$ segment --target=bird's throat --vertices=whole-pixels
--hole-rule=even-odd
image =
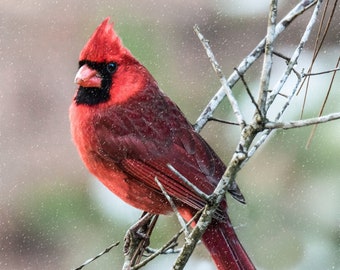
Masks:
[[[109,88],[105,88],[101,87],[101,88],[79,86],[77,93],[74,99],[75,99],[76,104],[78,105],[82,104],[91,106],[99,104],[108,101],[110,97]]]

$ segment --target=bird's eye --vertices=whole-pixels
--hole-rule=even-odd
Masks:
[[[106,66],[108,72],[112,74],[113,73],[115,72],[117,68],[117,64],[115,62],[111,62],[107,64],[107,68]]]

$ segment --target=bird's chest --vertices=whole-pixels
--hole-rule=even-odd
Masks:
[[[113,139],[110,143],[110,138],[119,137],[123,134],[127,133],[127,127],[133,130],[129,123],[120,122],[118,118],[114,121],[112,121],[115,117],[111,115],[110,121],[106,121],[108,118],[93,117],[81,112],[76,112],[71,110],[70,113],[72,135],[81,157],[89,171],[94,175],[110,190],[124,201],[140,209],[154,213],[165,213],[171,210],[162,194],[151,189],[141,182],[122,171],[115,156],[123,156],[125,151],[130,151],[121,146]],[[109,149],[104,150],[106,144],[110,145]],[[105,136],[107,141],[103,140]]]
[[[71,132],[73,140],[83,161],[90,172],[97,176],[104,173],[104,171],[108,171],[108,165],[105,161],[100,140],[97,135],[96,128],[96,122],[99,118],[97,113],[89,108],[84,108],[80,106],[71,106],[70,111]],[[112,166],[111,170],[114,169],[114,164],[109,166]]]

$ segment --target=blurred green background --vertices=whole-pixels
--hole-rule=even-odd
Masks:
[[[210,43],[225,73],[229,74],[265,35],[269,1],[163,1],[82,1],[2,0],[0,4],[0,215],[0,269],[70,269],[75,268],[116,241],[122,241],[126,230],[140,216],[140,211],[124,205],[88,174],[79,158],[69,134],[68,108],[76,88],[73,81],[76,72],[79,52],[99,23],[109,15],[115,22],[115,28],[133,54],[149,69],[165,92],[179,105],[190,121],[194,122],[204,107],[219,87],[219,83],[199,42],[191,27],[197,23]],[[238,181],[247,200],[247,206],[240,205],[229,198],[229,210],[234,225],[244,246],[259,269],[340,269],[340,131],[340,121],[319,126],[310,148],[306,151],[305,146],[311,128],[277,132],[265,146],[261,148],[239,174]],[[201,133],[225,161],[229,159],[238,140],[238,128],[210,122]],[[339,15],[335,17],[314,70],[319,71],[333,68],[340,54]],[[305,112],[305,116],[316,116],[325,96],[331,74],[312,78]],[[295,22],[277,43],[277,50],[289,56],[304,29],[311,12],[309,11]],[[161,217],[151,243],[156,248],[179,229],[175,217]],[[122,244],[85,269],[120,269],[122,265]],[[199,246],[186,269],[215,269],[204,247]],[[340,98],[339,93],[340,79],[337,75],[325,113],[339,111]],[[245,115],[250,117],[254,109],[245,94],[242,85],[238,84],[235,89]],[[144,269],[169,269],[176,255],[160,257]],[[245,75],[250,87],[254,92],[257,88],[261,61]],[[300,94],[289,110],[286,119],[299,119],[304,94]],[[313,44],[310,40],[296,70],[309,67]],[[224,101],[216,116],[229,120],[233,119],[228,103]],[[273,71],[273,86],[283,70],[284,62],[277,59]],[[282,1],[279,7],[279,18],[293,7],[296,1]],[[339,14],[339,6],[334,14]]]

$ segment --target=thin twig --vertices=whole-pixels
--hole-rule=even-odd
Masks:
[[[139,269],[144,266],[158,256],[162,254],[170,247],[172,247],[173,243],[176,243],[179,237],[184,231],[183,227],[179,232],[175,235],[165,244],[159,249],[155,251],[155,252],[145,259],[139,263],[133,266],[132,266],[130,270],[135,270]]]
[[[336,73],[337,72],[333,71],[333,74],[327,91],[326,96],[324,100],[320,110],[319,112],[319,116],[321,116],[322,115],[327,102],[329,97],[330,92],[332,88]],[[314,125],[309,137],[306,144],[306,148],[308,148],[313,138],[316,131],[317,125]],[[336,67],[337,66],[338,66],[340,62],[340,56],[337,61]]]
[[[283,59],[288,63],[290,60],[290,58],[286,56],[279,52],[275,51],[273,51],[273,55],[277,56]]]
[[[192,190],[201,198],[205,201],[208,202],[210,198],[210,196],[206,194],[198,188],[193,184],[184,176],[176,169],[170,164],[167,164],[168,168],[174,173],[182,180],[184,184]]]
[[[320,72],[308,73],[306,73],[302,74],[302,77],[311,76],[326,74],[338,71],[340,70],[340,67],[336,67],[336,68]]]
[[[239,125],[238,123],[225,120],[220,119],[213,117],[212,117],[207,120],[209,121],[213,121],[225,124],[239,126]]]
[[[219,79],[223,89],[224,90],[227,97],[228,98],[234,113],[238,123],[239,124],[241,128],[245,125],[245,121],[240,109],[237,101],[232,92],[230,87],[229,86],[226,78],[223,73],[221,68],[214,55],[209,44],[208,40],[205,39],[198,26],[199,25],[195,25],[194,30],[196,34],[201,42],[212,65],[213,68]]]
[[[118,246],[119,244],[119,242],[116,242],[111,245],[94,257],[89,259],[86,261],[80,266],[74,269],[75,270],[80,270],[84,267],[91,263],[102,256],[103,255],[107,253],[114,247]]]
[[[168,194],[164,187],[158,179],[159,178],[155,177],[155,180],[158,185],[160,188],[163,194],[166,198],[170,205],[178,220],[181,226],[184,230],[186,236],[190,234],[189,233],[188,229],[186,225],[186,223],[180,214],[175,204],[172,199]]]
[[[161,251],[160,255],[174,254],[178,254],[180,252],[181,248],[175,249],[176,246],[178,246],[178,244],[177,242],[173,242],[168,246],[166,250]],[[155,249],[150,247],[147,247],[146,250],[148,253],[149,254],[151,255],[156,253],[159,252],[159,249]]]
[[[336,112],[338,113],[334,113],[318,117],[305,119],[301,120],[284,122],[269,122],[265,124],[265,128],[268,129],[289,129],[301,127],[305,127],[311,125],[324,123],[335,120],[340,119],[340,112]]]
[[[242,82],[245,87],[247,93],[251,100],[251,101],[255,107],[258,114],[260,115],[261,119],[263,118],[262,115],[262,113],[256,101],[255,100],[255,99],[250,90],[247,83],[246,82],[243,74],[239,73],[240,72],[236,69],[238,68],[234,68],[234,69],[238,74]]]

